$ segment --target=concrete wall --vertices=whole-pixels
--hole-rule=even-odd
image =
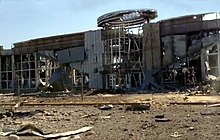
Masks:
[[[167,36],[162,38],[163,45],[164,49],[163,64],[165,66],[173,62],[176,58],[174,56],[181,58],[185,57],[186,55],[186,35],[175,35],[171,36]]]
[[[143,27],[144,34],[143,39],[143,60],[144,68],[149,70],[150,69],[159,69],[161,66],[161,54],[160,37],[160,28],[159,23],[151,23],[149,24],[145,24]]]

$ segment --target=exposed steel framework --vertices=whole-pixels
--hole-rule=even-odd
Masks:
[[[104,31],[103,38],[105,49],[105,54],[104,56],[105,60],[104,64],[105,82],[105,88],[109,89],[129,89],[136,88],[140,87],[143,81],[144,77],[143,63],[142,56],[143,47],[142,38],[143,34],[142,27],[143,24],[157,17],[157,11],[150,9],[141,9],[137,10],[127,10],[112,12],[99,17],[97,21],[99,27],[103,27]]]
[[[142,24],[147,21],[148,22],[152,19],[156,18],[157,16],[157,11],[153,9],[137,9],[135,10],[124,10],[112,12],[105,14],[99,17],[97,20],[98,27],[104,27],[102,28],[113,26],[117,26],[121,24],[126,24],[130,26],[135,25]]]

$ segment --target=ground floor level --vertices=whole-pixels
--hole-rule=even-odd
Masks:
[[[72,130],[76,130],[83,127],[93,127],[90,131],[74,136],[65,137],[68,139],[72,139],[76,138],[81,139],[101,139],[99,140],[108,139],[110,140],[115,139],[155,139],[159,140],[182,139],[200,139],[204,140],[209,139],[211,140],[220,139],[219,130],[220,132],[220,124],[219,122],[220,108],[216,107],[205,106],[207,104],[220,102],[220,96],[216,94],[212,95],[188,96],[184,94],[168,93],[170,94],[145,94],[119,95],[101,94],[90,96],[85,96],[82,100],[81,96],[72,95],[57,95],[50,98],[47,97],[52,95],[43,94],[40,96],[25,96],[21,97],[0,95],[1,109],[0,114],[9,111],[13,112],[13,114],[1,117],[0,121],[2,130],[6,130],[8,128],[18,128],[28,124],[32,124],[46,133],[51,133],[64,132]],[[125,103],[135,103],[150,104],[150,108],[144,108],[137,110],[135,108],[129,109],[130,105]],[[102,105],[98,103],[115,103],[109,109],[105,110],[100,108]],[[18,136],[22,139],[42,139],[41,137],[31,136]],[[7,139],[9,136],[0,136],[1,139]],[[80,105],[70,105],[74,103],[82,104]],[[15,103],[18,107],[12,107]],[[20,106],[16,103],[21,103]]]

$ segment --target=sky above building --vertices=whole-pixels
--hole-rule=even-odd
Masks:
[[[0,0],[0,45],[2,45],[6,48],[11,48],[13,43],[27,40],[36,38],[49,36],[54,35],[65,34],[84,31],[97,29],[97,18],[102,15],[109,12],[120,10],[145,8],[154,9],[158,11],[158,17],[155,21],[184,15],[211,12],[220,12],[219,8],[220,2],[219,0]]]

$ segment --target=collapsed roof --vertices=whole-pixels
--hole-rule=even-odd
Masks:
[[[157,11],[153,9],[137,9],[135,10],[122,10],[108,13],[101,16],[97,19],[97,21],[98,27],[113,26],[121,23],[126,24],[133,25],[142,24],[157,17]]]

